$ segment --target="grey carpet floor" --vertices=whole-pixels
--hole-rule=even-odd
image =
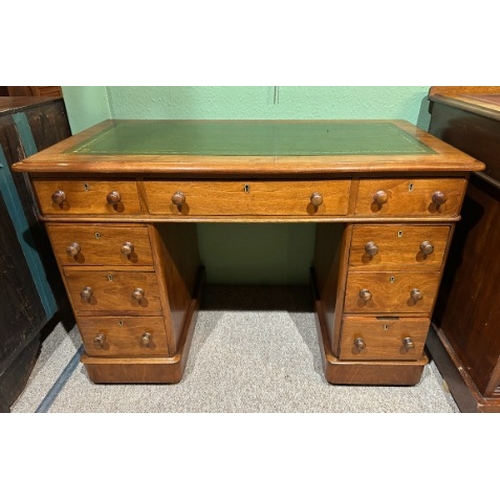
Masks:
[[[304,287],[241,287],[212,285],[207,287],[197,322],[184,376],[180,383],[172,385],[112,385],[94,384],[88,379],[84,366],[79,362],[46,411],[56,413],[255,413],[454,413],[459,411],[434,364],[426,365],[420,384],[410,387],[336,386],[326,382],[323,373],[316,326],[309,289]],[[42,351],[25,390],[11,408],[12,413],[31,413],[36,411],[81,345],[77,326],[68,332],[60,323],[43,343]]]

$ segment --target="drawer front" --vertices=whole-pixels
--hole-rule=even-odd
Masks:
[[[162,317],[98,317],[79,318],[78,324],[85,346],[86,353],[93,356],[123,357],[121,356],[148,357],[157,355],[162,356],[168,355],[168,351],[166,339],[166,333]]]
[[[90,224],[48,224],[46,226],[53,249],[59,263],[63,265],[100,265],[111,266],[115,265],[126,266],[152,266],[153,262],[147,226],[141,225],[131,225],[125,226]]]
[[[466,185],[466,180],[461,178],[438,178],[436,179],[363,179],[359,181],[358,193],[355,208],[355,214],[359,216],[389,217],[420,216],[433,216],[437,217],[450,216],[458,216],[461,206]]]
[[[33,183],[41,211],[45,215],[104,215],[111,216],[141,214],[138,196],[136,182],[132,180],[102,180],[97,181],[81,179],[77,180],[57,180],[35,179]]]
[[[381,270],[406,268],[410,266],[415,269],[419,268],[437,271],[441,269],[448,242],[451,227],[447,225],[401,225],[391,224],[385,225],[375,224],[353,225],[352,239],[350,247],[349,264],[350,268]]]
[[[120,311],[120,314],[158,314],[162,311],[156,277],[153,272],[133,272],[106,270],[96,271],[70,270],[66,268],[64,272],[69,293],[72,303],[77,314],[100,313],[106,311],[112,314],[116,311]]]
[[[340,359],[347,360],[417,360],[422,357],[430,322],[425,318],[379,318],[345,317],[343,322],[340,352]]]
[[[144,183],[150,213],[154,215],[197,216],[221,216],[230,215],[263,216],[267,215],[298,216],[330,216],[347,214],[350,189],[350,180],[330,181],[217,181],[213,182],[205,181],[194,182],[148,181]]]
[[[364,313],[375,314],[398,313],[430,313],[434,305],[439,283],[440,273],[406,273],[402,272],[386,273],[355,272],[348,275],[345,298],[345,305],[344,309],[346,313]]]

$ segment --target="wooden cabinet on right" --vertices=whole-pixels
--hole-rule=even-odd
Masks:
[[[498,251],[500,247],[500,141],[500,87],[432,87],[429,93],[431,120],[429,132],[487,164],[484,172],[472,174],[462,208],[462,220],[457,224],[433,317],[434,332],[428,337],[427,346],[459,407],[462,412],[500,412],[500,309],[498,305],[498,285],[500,281],[500,257]]]
[[[60,86],[0,86],[0,96],[16,96],[39,97],[63,97],[62,90]]]

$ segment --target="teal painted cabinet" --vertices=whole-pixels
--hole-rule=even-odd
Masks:
[[[71,135],[63,99],[48,98],[20,98],[0,97],[0,316],[0,411],[6,412],[24,388],[36,360],[44,330],[67,307],[64,291],[43,225],[38,221],[30,187],[25,177],[12,172],[10,168],[12,164]]]

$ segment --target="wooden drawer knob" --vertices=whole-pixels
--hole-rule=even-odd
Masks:
[[[422,300],[423,296],[422,292],[416,288],[415,288],[411,290],[410,295],[414,302],[418,302],[418,301]]]
[[[447,198],[446,194],[441,191],[437,191],[433,193],[432,197],[432,201],[438,206],[444,204],[447,200]]]
[[[80,293],[80,295],[83,300],[88,302],[92,298],[93,292],[93,291],[91,287],[85,287]]]
[[[139,302],[144,299],[145,293],[143,289],[138,287],[132,293],[132,297],[138,302]]]
[[[414,343],[411,337],[405,337],[403,340],[403,344],[404,348],[408,351],[414,348]]]
[[[130,242],[126,242],[122,245],[121,249],[121,253],[125,255],[129,255],[133,253],[134,251],[134,245]]]
[[[321,194],[317,192],[316,192],[311,195],[310,200],[311,204],[315,207],[319,207],[323,202],[323,198]]]
[[[113,191],[109,193],[106,198],[108,204],[113,205],[118,204],[121,200],[121,196],[119,192],[117,191]]]
[[[149,332],[145,332],[141,337],[141,341],[140,342],[142,346],[147,347],[150,345],[151,341],[151,335]]]
[[[420,246],[420,249],[424,255],[429,255],[433,253],[434,251],[434,246],[428,241],[423,241]]]
[[[185,203],[186,197],[184,193],[180,191],[178,191],[173,194],[171,199],[172,203],[178,207],[180,207]]]
[[[372,240],[365,245],[365,252],[371,256],[375,256],[379,251],[378,247]]]
[[[61,190],[57,190],[59,191],[55,191],[51,196],[51,198],[54,203],[59,205],[65,202],[67,198],[65,192]]]
[[[360,298],[366,302],[370,301],[372,299],[372,295],[370,291],[367,289],[362,289],[359,293]]]
[[[378,205],[384,205],[388,200],[388,195],[386,191],[381,190],[379,191],[378,191],[374,194],[373,199]]]
[[[359,351],[361,351],[366,348],[366,345],[364,340],[360,337],[359,337],[354,340],[354,344],[355,348]]]
[[[77,256],[80,252],[81,250],[81,246],[76,242],[74,242],[67,246],[66,251],[68,255],[73,257]]]
[[[104,344],[106,340],[106,338],[105,334],[101,333],[100,333],[94,338],[93,342],[95,346],[99,347],[103,347]]]

